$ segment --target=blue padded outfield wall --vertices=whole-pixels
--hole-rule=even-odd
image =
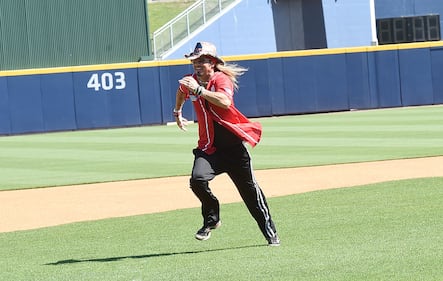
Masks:
[[[271,53],[257,55],[224,57],[228,62],[235,62],[250,69],[240,79],[240,92],[236,94],[236,105],[249,117],[271,116],[323,112],[438,104],[443,103],[443,41],[342,49],[328,49]],[[0,71],[0,135],[10,135],[28,133],[162,124],[173,121],[172,113],[178,81],[184,74],[193,71],[187,59],[157,62],[147,62],[11,71]],[[192,105],[187,101],[183,113],[189,120],[194,118]]]

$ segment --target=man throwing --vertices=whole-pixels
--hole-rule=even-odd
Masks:
[[[249,121],[234,105],[234,91],[238,89],[238,83],[237,78],[247,70],[235,64],[228,64],[216,54],[216,46],[207,42],[198,42],[193,52],[185,57],[191,60],[194,70],[193,74],[184,76],[179,82],[179,86],[176,94],[176,104],[173,111],[178,127],[186,131],[187,120],[182,117],[182,109],[184,102],[189,98],[192,102],[197,116],[199,137],[197,148],[193,150],[194,160],[190,184],[192,190],[202,205],[203,227],[197,231],[195,237],[199,240],[206,240],[210,238],[211,231],[221,226],[219,202],[209,187],[209,182],[216,176],[222,173],[227,173],[237,188],[249,211],[256,221],[269,246],[279,246],[280,242],[266,199],[254,176],[249,153],[245,145],[247,143],[254,147],[260,141],[262,128],[260,123]]]

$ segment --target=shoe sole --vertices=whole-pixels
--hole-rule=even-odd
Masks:
[[[208,240],[211,236],[211,232],[209,232],[208,235],[204,236],[203,236],[196,234],[195,237],[197,240],[203,241]],[[219,228],[221,225],[221,221],[219,221],[213,226],[208,227],[211,229],[211,230]]]
[[[197,234],[195,236],[196,239],[202,241],[208,240],[211,236],[211,234],[209,231],[208,235],[204,236],[201,236]]]

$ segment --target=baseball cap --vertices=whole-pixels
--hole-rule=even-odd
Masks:
[[[210,56],[218,60],[218,62],[224,65],[225,64],[224,60],[217,56],[215,44],[214,46],[212,43],[206,42],[197,42],[193,52],[187,55],[185,55],[185,57],[191,60],[197,59],[201,56],[205,55],[206,56]]]

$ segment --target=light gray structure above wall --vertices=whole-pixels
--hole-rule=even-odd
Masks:
[[[273,17],[271,4],[264,0],[244,0],[215,20],[209,23],[205,29],[191,35],[185,42],[178,46],[168,55],[163,59],[182,59],[185,54],[193,51],[196,42],[201,41],[208,41],[214,43],[217,47],[218,54],[222,56],[234,55],[257,54],[277,51],[275,39]]]
[[[267,53],[269,52],[329,48],[364,46],[374,45],[375,24],[372,20],[374,16],[371,12],[371,4],[375,0],[260,0],[243,0],[220,17],[209,23],[207,27],[191,35],[185,42],[178,46],[162,59],[181,59],[185,53],[191,52],[198,41],[210,41],[217,45],[219,54],[223,56]]]
[[[370,6],[374,4],[373,0],[322,0],[325,26],[326,30],[327,44],[327,48],[355,47],[376,45],[377,41],[374,8]]]

